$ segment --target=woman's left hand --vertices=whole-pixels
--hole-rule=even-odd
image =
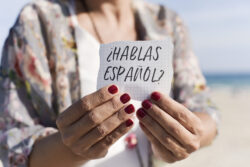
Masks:
[[[197,116],[181,104],[175,101],[169,97],[163,95],[158,92],[154,92],[151,96],[151,99],[143,101],[142,106],[144,107],[137,111],[137,116],[139,119],[141,128],[144,132],[151,143],[153,151],[156,157],[160,158],[166,162],[171,163],[187,158],[189,154],[199,149],[201,144],[202,135],[204,130],[202,122]]]

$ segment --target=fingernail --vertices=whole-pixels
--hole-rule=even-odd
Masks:
[[[111,85],[108,89],[109,93],[114,94],[118,92],[118,89],[116,85]]]
[[[154,99],[152,100],[158,101],[161,97],[160,93],[158,92],[153,92],[151,95],[151,99]]]
[[[124,94],[120,97],[120,101],[124,104],[128,102],[130,100],[130,96],[126,93]]]
[[[134,112],[135,110],[134,106],[132,105],[134,104],[132,104],[128,105],[125,109],[125,112],[128,114],[130,114]]]
[[[126,126],[129,127],[133,125],[133,121],[130,119],[129,118],[126,122]]]
[[[142,106],[146,109],[147,109],[151,108],[152,104],[149,100],[145,100],[142,102]]]
[[[138,117],[143,118],[146,114],[144,109],[141,108],[137,110],[137,115]]]

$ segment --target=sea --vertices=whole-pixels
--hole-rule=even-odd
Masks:
[[[244,74],[240,73],[238,74],[205,74],[205,77],[207,81],[207,85],[210,87],[223,87],[238,88],[250,88],[250,73]]]

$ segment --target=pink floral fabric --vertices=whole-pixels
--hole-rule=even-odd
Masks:
[[[67,1],[53,0],[36,0],[25,6],[20,13],[15,24],[11,29],[2,52],[2,59],[0,69],[0,157],[1,161],[4,166],[14,166],[23,167],[28,165],[28,157],[31,153],[34,142],[40,138],[56,132],[57,130],[55,123],[57,116],[73,103],[80,99],[80,84],[78,66],[77,50],[73,33],[74,30],[70,20]],[[134,8],[140,40],[153,40],[162,39],[169,35],[172,38],[175,48],[173,64],[174,64],[174,80],[172,90],[172,97],[190,109],[192,111],[209,113],[218,123],[218,112],[210,99],[205,80],[201,72],[196,58],[191,49],[187,31],[182,21],[178,15],[164,6],[150,4],[139,0],[134,0]]]

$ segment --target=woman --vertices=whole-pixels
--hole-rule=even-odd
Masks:
[[[67,167],[82,166],[117,166],[118,162],[120,166],[152,166],[152,159],[170,163],[187,158],[191,153],[206,145],[210,144],[216,135],[218,119],[217,111],[210,101],[206,86],[195,56],[190,48],[186,30],[180,18],[172,11],[163,6],[155,5],[136,0],[64,0],[36,0],[24,7],[10,33],[3,50],[1,70],[0,110],[1,159],[4,166]],[[151,99],[142,102],[142,107],[137,112],[138,121],[132,119],[135,108],[130,102],[130,97],[128,93],[120,92],[116,85],[110,85],[99,90],[95,91],[96,75],[96,63],[98,59],[98,48],[101,43],[123,40],[157,40],[171,37],[175,47],[174,56],[174,79],[171,98],[158,92],[152,92]],[[127,133],[132,127],[138,138],[138,145],[136,150],[128,150],[124,143]],[[147,148],[147,139],[151,145]]]

